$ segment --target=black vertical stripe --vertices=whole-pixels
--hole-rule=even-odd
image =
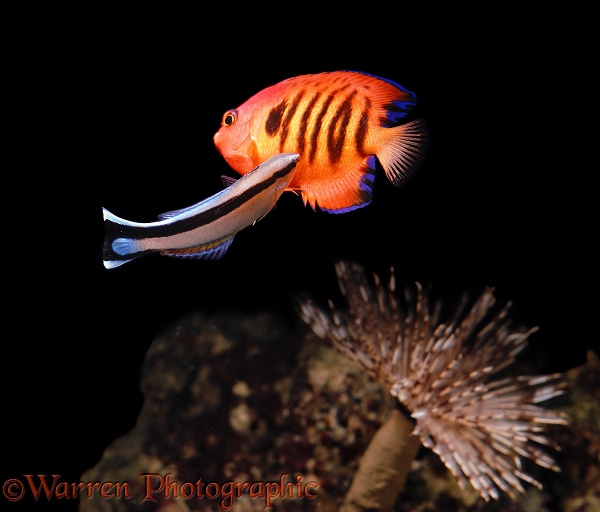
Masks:
[[[285,143],[289,133],[289,129],[291,122],[292,124],[293,117],[304,94],[304,90],[301,90],[297,96],[296,96],[291,104],[290,108],[285,113],[281,126],[280,141],[279,146],[281,152],[284,152]]]
[[[309,161],[311,164],[314,160],[316,154],[318,143],[318,139],[322,125],[323,119],[330,105],[334,98],[336,93],[334,92],[329,95],[323,104],[315,122],[315,126],[312,133],[310,138],[311,146],[309,156]]]
[[[300,127],[297,142],[298,148],[297,152],[302,155],[305,149],[306,145],[306,136],[308,129],[309,120],[312,113],[314,107],[321,95],[321,93],[317,92],[310,101],[307,107],[303,113],[301,119]]]
[[[286,101],[284,100],[270,110],[265,123],[265,130],[268,136],[273,137],[277,134],[280,128],[284,113],[286,109]]]
[[[352,100],[357,93],[356,89],[347,96],[335,113],[330,124],[327,134],[327,146],[329,159],[330,163],[335,164],[341,159],[343,151],[347,128],[352,114]]]
[[[359,154],[364,155],[365,153],[364,148],[364,144],[368,131],[368,121],[369,117],[370,101],[367,100],[367,104],[366,107],[361,114],[357,130],[355,134],[355,144],[356,150]]]

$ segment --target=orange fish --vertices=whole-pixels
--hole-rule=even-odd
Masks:
[[[214,136],[216,148],[234,170],[243,176],[270,157],[283,152],[298,153],[300,157],[294,177],[286,188],[301,194],[304,204],[331,213],[343,213],[368,205],[371,201],[377,159],[393,185],[399,186],[411,176],[423,159],[428,137],[424,121],[419,119],[409,121],[405,118],[416,104],[415,94],[391,80],[356,71],[335,71],[293,77],[262,90],[237,108],[227,111],[223,116],[221,126]]]

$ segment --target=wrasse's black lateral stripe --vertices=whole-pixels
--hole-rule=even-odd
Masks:
[[[319,145],[319,137],[324,135],[330,163],[335,164],[341,160],[347,135],[347,129],[353,114],[353,102],[358,90],[351,91],[333,113],[329,126],[323,127],[323,121],[335,99],[351,86],[346,84],[334,91],[322,102],[321,106],[317,109],[322,92],[317,90],[304,109],[298,108],[306,93],[304,89],[299,92],[289,104],[284,100],[270,110],[265,123],[265,131],[269,137],[279,137],[279,151],[284,152],[286,143],[288,139],[291,125],[297,116],[299,128],[296,141],[296,146],[293,150],[302,156],[309,147],[308,162],[313,163],[316,157]],[[367,97],[365,108],[360,115],[358,129],[353,138],[356,149],[360,154],[364,154],[364,142],[366,138],[368,129],[368,116],[371,104]],[[314,117],[314,126],[311,134],[308,129],[310,122]]]
[[[189,218],[178,220],[170,224],[161,226],[151,226],[144,229],[144,238],[161,237],[166,237],[171,236],[176,233],[183,233],[207,225],[228,214],[234,211],[243,204],[270,187],[281,177],[287,175],[296,165],[295,161],[284,168],[276,172],[269,178],[253,186],[227,201],[208,209]],[[117,224],[122,237],[138,238],[140,228]],[[128,235],[128,230],[131,230],[132,236]]]

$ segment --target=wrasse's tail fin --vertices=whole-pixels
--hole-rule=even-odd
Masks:
[[[103,263],[106,269],[113,269],[142,256],[154,253],[159,253],[164,256],[189,259],[220,259],[228,249],[233,241],[234,235],[224,237],[196,246],[178,249],[167,249],[149,248],[145,239],[150,235],[148,227],[120,218],[103,208],[105,231],[105,238],[103,248]],[[170,214],[164,214],[165,218]]]
[[[116,216],[103,207],[105,235],[103,247],[103,263],[106,269],[112,269],[120,266],[138,257],[153,252],[139,250],[135,239],[142,236],[142,228],[132,225],[126,220]]]
[[[429,143],[429,139],[428,130],[424,120],[418,119],[386,130],[389,134],[389,140],[383,145],[377,156],[384,170],[387,177],[395,186],[399,186],[408,180],[414,173],[421,164]]]

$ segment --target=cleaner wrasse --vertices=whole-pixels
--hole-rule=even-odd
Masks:
[[[118,267],[136,258],[154,253],[173,257],[199,259],[218,259],[222,257],[239,231],[263,218],[272,210],[280,196],[288,187],[294,175],[300,155],[292,153],[283,153],[273,156],[239,179],[223,177],[224,184],[229,184],[225,189],[200,202],[188,207],[160,214],[158,221],[146,223],[134,222],[119,218],[103,207],[105,234],[103,250],[103,264],[108,269]]]

